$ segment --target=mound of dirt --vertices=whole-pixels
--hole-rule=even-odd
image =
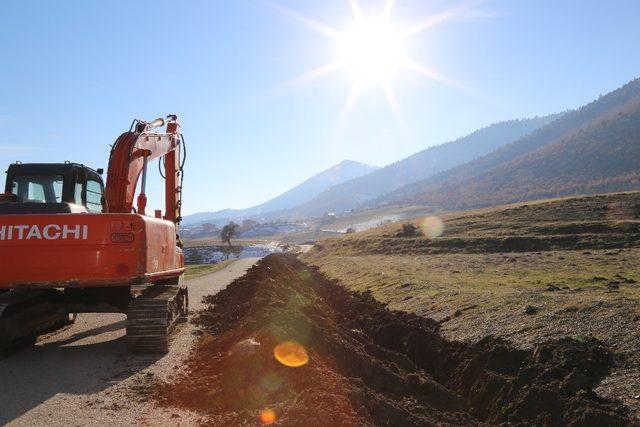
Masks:
[[[500,340],[489,337],[472,346],[446,340],[440,335],[438,322],[407,313],[390,311],[367,294],[356,294],[347,291],[290,255],[273,255],[264,259],[244,276],[207,301],[211,305],[196,320],[203,334],[188,360],[185,373],[170,383],[159,383],[154,394],[159,404],[195,410],[203,415],[202,423],[217,425],[248,425],[276,423],[283,425],[422,425],[448,424],[469,425],[504,423],[543,425],[628,425],[633,423],[628,413],[619,403],[598,398],[591,390],[609,371],[613,363],[612,353],[598,340],[562,340],[543,343],[528,351],[516,350]],[[274,357],[274,349],[279,344],[292,341],[299,344],[294,363]]]

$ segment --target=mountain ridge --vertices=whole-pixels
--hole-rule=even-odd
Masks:
[[[371,173],[329,188],[310,201],[281,215],[288,218],[298,219],[319,216],[326,212],[341,212],[357,208],[372,200],[411,182],[415,182],[426,176],[432,176],[453,166],[461,164],[468,160],[479,157],[515,140],[523,135],[531,132],[561,116],[561,114],[552,114],[547,116],[498,122],[484,127],[458,139],[433,146],[417,152],[410,156],[390,164]]]
[[[262,203],[245,209],[227,209],[211,212],[201,212],[185,216],[184,225],[193,225],[208,221],[223,222],[233,219],[238,220],[244,218],[254,218],[274,212],[282,211],[304,203],[323,191],[332,186],[369,173],[375,171],[378,167],[355,161],[346,159],[314,175],[285,192]]]
[[[487,155],[432,177],[401,188],[376,200],[374,204],[419,203],[433,204],[444,209],[465,209],[550,197],[591,193],[605,191],[622,191],[639,188],[635,166],[640,159],[640,96],[640,79],[636,79],[577,109],[567,113],[553,122],[525,137]]]

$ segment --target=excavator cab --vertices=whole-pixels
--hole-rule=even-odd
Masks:
[[[0,209],[0,214],[43,214],[66,213],[100,213],[105,212],[104,184],[101,175],[101,170],[94,170],[83,165],[74,163],[37,163],[31,164],[13,163],[8,167],[5,192],[0,199]]]

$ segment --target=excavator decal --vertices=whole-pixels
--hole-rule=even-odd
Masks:
[[[38,240],[50,240],[63,239],[88,240],[89,227],[88,225],[48,224],[41,227],[38,225],[31,225],[21,224],[19,225],[4,225],[0,226],[0,240],[29,240],[33,239]]]

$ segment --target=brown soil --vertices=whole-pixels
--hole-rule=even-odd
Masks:
[[[499,339],[488,337],[473,345],[449,341],[441,336],[438,322],[409,313],[389,310],[369,295],[349,292],[290,255],[273,255],[264,259],[243,277],[207,301],[212,304],[196,321],[204,333],[189,358],[185,374],[172,382],[159,384],[155,394],[159,404],[195,410],[203,415],[201,423],[215,425],[254,425],[260,422],[260,412],[267,409],[275,411],[277,425],[430,425],[441,424],[470,425],[503,423],[545,425],[633,425],[627,410],[618,403],[597,397],[592,390],[613,366],[613,356],[604,344],[594,339],[561,339],[536,345],[530,350],[515,349]],[[284,341],[298,341],[309,352],[309,363],[293,369],[280,364],[273,356],[273,347]]]

